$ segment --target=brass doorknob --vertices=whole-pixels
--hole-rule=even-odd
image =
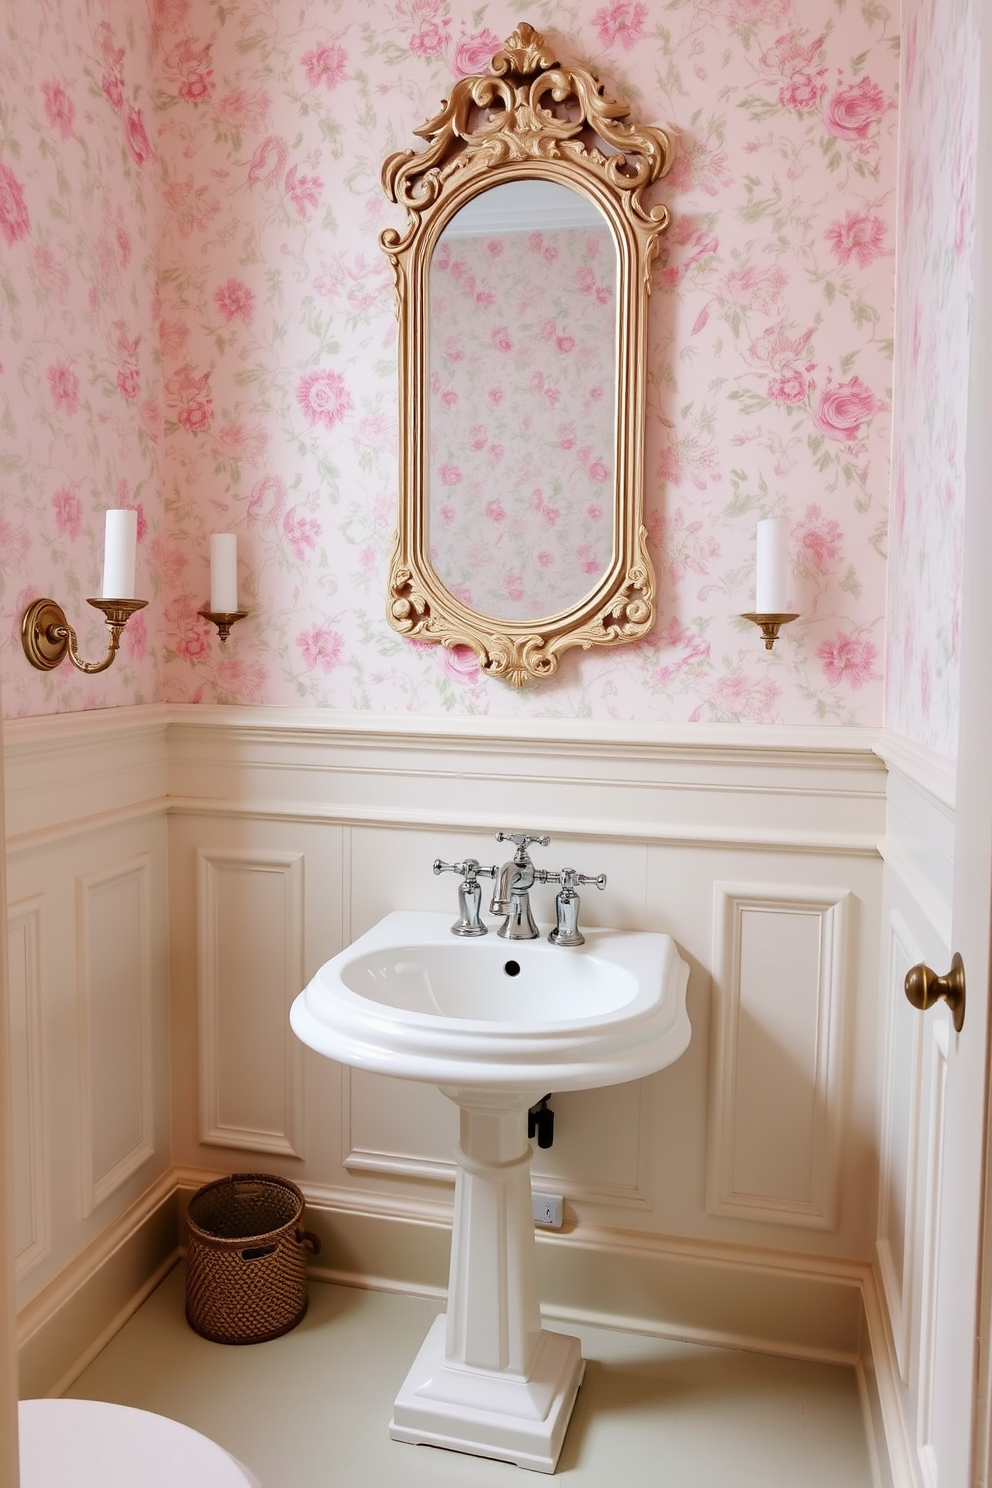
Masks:
[[[906,975],[904,984],[906,996],[911,1005],[924,1012],[943,997],[951,1011],[955,1030],[960,1033],[964,1021],[966,997],[966,984],[963,960],[959,953],[954,953],[950,971],[944,976],[937,976],[924,962],[913,966]]]

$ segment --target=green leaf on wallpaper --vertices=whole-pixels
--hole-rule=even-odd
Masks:
[[[883,559],[887,559],[887,545],[888,527],[887,520],[883,519],[876,526],[869,535],[869,543]]]
[[[854,565],[850,565],[844,577],[841,582],[841,589],[851,594],[854,599],[860,598],[863,592],[863,586],[857,577],[856,571]]]
[[[780,113],[782,107],[775,101],[754,96],[748,96],[738,102],[738,106],[752,121],[760,123]]]
[[[236,42],[235,49],[240,55],[246,55],[250,52],[259,50],[267,45],[267,33],[263,30],[259,30],[251,34],[242,37]]]
[[[878,312],[864,300],[859,297],[851,301],[850,308],[855,325],[859,327],[868,324],[874,324],[878,319]]]
[[[885,25],[891,18],[889,10],[875,0],[863,0],[862,7],[862,15],[866,24],[871,27],[878,25]]]
[[[868,59],[868,52],[864,51],[851,59],[851,70],[854,76],[858,76],[863,71]],[[862,9],[864,14],[871,8],[870,3],[864,3]]]
[[[886,359],[891,361],[894,356],[894,342],[892,338],[884,338],[874,342],[881,353]]]
[[[841,375],[846,377],[855,364],[860,353],[860,349],[856,349],[842,355],[839,360],[839,364]]]
[[[837,286],[831,281],[828,280],[823,282],[823,292],[828,304],[833,304],[836,298],[837,292]]]

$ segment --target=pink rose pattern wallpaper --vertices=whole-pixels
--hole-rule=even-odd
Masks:
[[[155,150],[152,25],[140,6],[54,5],[8,7],[0,70],[0,507],[0,647],[4,708],[8,715],[75,710],[157,700],[161,689],[161,621],[167,586],[163,538],[161,389],[156,325],[161,211]],[[109,637],[103,618],[84,601],[101,593],[104,510],[131,506],[139,512],[138,591],[151,604],[131,620],[115,667],[91,678],[65,664],[47,675],[31,670],[20,647],[20,616],[29,601],[47,594],[63,604],[87,660],[103,657]]]
[[[801,7],[796,0],[611,0],[589,4],[512,0],[372,0],[359,10],[338,0],[313,13],[277,0],[154,0],[151,14],[110,0],[92,0],[23,19],[5,56],[5,129],[0,146],[0,230],[4,237],[3,604],[5,705],[10,712],[42,712],[151,698],[409,711],[759,722],[877,724],[882,712],[892,359],[899,16],[877,0]],[[677,140],[675,165],[659,191],[674,215],[651,301],[645,509],[659,581],[659,625],[637,646],[567,656],[557,677],[519,693],[479,676],[473,656],[405,642],[385,626],[383,597],[396,500],[396,332],[390,275],[376,238],[399,215],[380,193],[379,166],[446,97],[451,77],[481,68],[520,19],[527,19]],[[124,665],[97,679],[29,676],[14,635],[22,596],[48,587],[71,603],[98,579],[103,506],[140,506],[139,587],[153,602],[129,630]],[[802,615],[770,654],[738,614],[752,603],[755,522],[772,514],[791,518],[791,599]],[[224,651],[195,613],[208,595],[208,534],[239,533],[244,620]],[[925,194],[920,180],[906,220],[914,232]]]
[[[480,612],[503,619],[545,618],[581,600],[607,568],[612,554],[611,496],[615,477],[617,257],[612,235],[604,223],[600,229],[573,228],[472,237],[443,235],[432,260],[430,275],[429,554],[436,572],[454,594]]]
[[[902,90],[904,102],[899,168],[900,250],[897,291],[895,434],[889,546],[889,646],[886,664],[885,722],[899,733],[950,756],[957,750],[960,600],[963,550],[964,482],[978,98],[979,28],[975,0],[951,0],[937,7],[928,0],[904,0]]]

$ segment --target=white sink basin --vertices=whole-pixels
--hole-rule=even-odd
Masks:
[[[394,1440],[422,1443],[505,1460],[535,1471],[553,1472],[584,1369],[577,1338],[541,1328],[530,1182],[531,1149],[526,1133],[528,1107],[546,1093],[613,1084],[653,1074],[679,1057],[691,1038],[685,1003],[688,969],[668,935],[587,929],[582,947],[551,946],[546,940],[458,939],[452,935],[450,914],[394,912],[323,966],[292,1006],[291,1024],[302,1041],[320,1053],[361,1069],[437,1084],[460,1108],[454,1219],[447,1313],[435,1321],[396,1399],[389,1431]]]
[[[685,1009],[686,968],[670,936],[586,928],[583,947],[565,948],[538,941],[460,940],[450,934],[450,914],[401,911],[390,914],[322,967],[292,1007],[291,1024],[302,1041],[322,1054],[364,1069],[447,1086],[545,1091],[595,1087],[643,1077],[673,1062],[689,1044],[690,1029]]]

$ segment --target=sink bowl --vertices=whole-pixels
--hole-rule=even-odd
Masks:
[[[673,1062],[689,1044],[690,1028],[685,1009],[686,968],[671,937],[654,933],[585,929],[586,943],[576,949],[553,946],[544,941],[461,940],[450,934],[450,915],[399,910],[386,917],[322,967],[292,1007],[291,1024],[303,1042],[323,1054],[356,1067],[445,1086],[547,1091],[595,1087],[640,1078]]]
[[[450,915],[395,911],[322,967],[292,1005],[291,1024],[302,1041],[323,1055],[365,1070],[436,1084],[461,1110],[447,1313],[435,1321],[394,1403],[391,1438],[505,1460],[530,1470],[553,1473],[584,1369],[578,1339],[541,1328],[530,1179],[531,1148],[527,1136],[527,1108],[545,1093],[614,1084],[652,1074],[680,1057],[691,1037],[685,1002],[688,969],[670,937],[659,934],[588,929],[581,947],[550,946],[546,940],[459,939],[451,935]]]

